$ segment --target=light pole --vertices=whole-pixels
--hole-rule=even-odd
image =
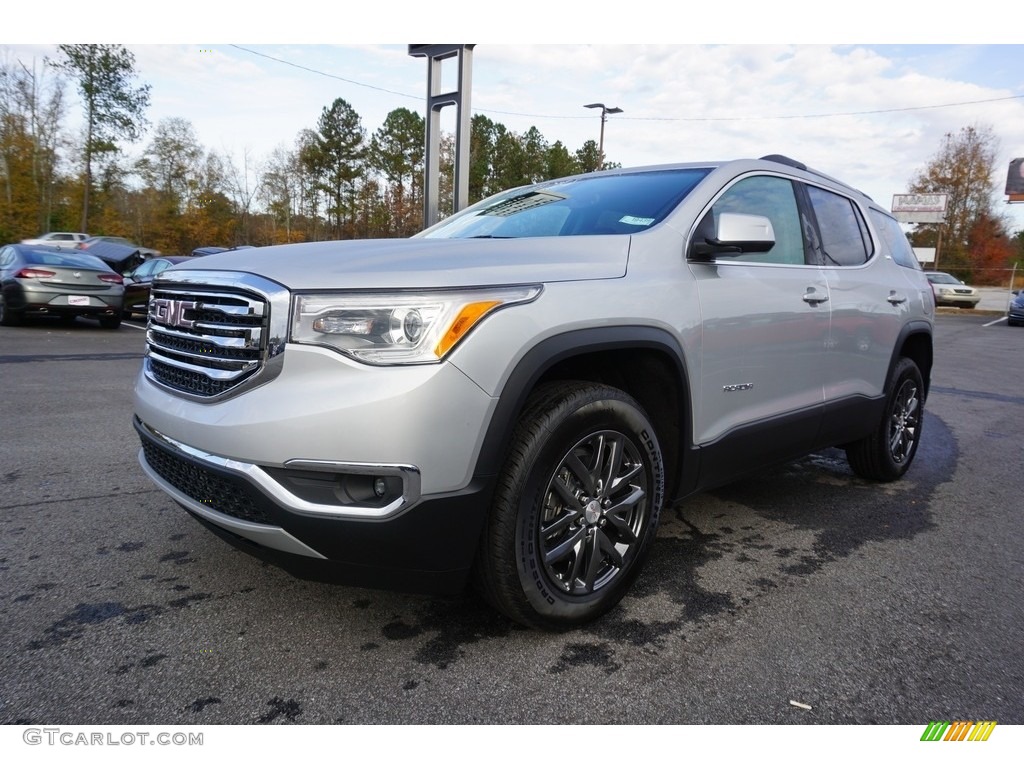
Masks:
[[[604,127],[608,114],[616,114],[624,112],[621,108],[615,107],[608,108],[602,103],[584,104],[584,108],[601,108],[601,123],[599,145],[599,165],[598,170],[603,169],[604,161],[603,145],[604,135]]]

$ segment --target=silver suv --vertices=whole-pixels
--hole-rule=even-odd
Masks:
[[[636,578],[654,539],[662,507],[756,469],[830,446],[844,446],[854,473],[887,482],[907,472],[917,451],[932,362],[933,294],[896,220],[867,196],[785,157],[770,158],[612,170],[511,190],[481,202],[410,239],[299,244],[214,255],[165,271],[154,284],[149,312],[148,353],[136,386],[135,425],[142,440],[141,465],[154,482],[208,527],[242,548],[311,577],[417,591],[458,591],[471,581],[498,610],[526,625],[555,629],[591,620],[616,605]]]

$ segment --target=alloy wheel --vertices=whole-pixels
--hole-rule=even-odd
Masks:
[[[920,400],[918,386],[914,381],[908,380],[903,382],[894,402],[889,431],[889,445],[892,458],[897,464],[903,464],[911,456],[917,439],[920,420]]]
[[[610,584],[627,564],[648,515],[647,473],[640,452],[631,440],[619,431],[600,431],[581,439],[562,459],[547,484],[538,540],[545,572],[553,585],[568,595],[587,595],[598,591]]]

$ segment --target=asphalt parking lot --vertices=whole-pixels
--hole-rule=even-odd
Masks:
[[[303,582],[227,547],[157,491],[136,466],[137,441],[130,424],[132,383],[144,349],[137,322],[108,332],[85,320],[70,328],[42,323],[0,330],[0,623],[0,724],[430,723],[925,724],[938,718],[1024,723],[1024,607],[1024,517],[1020,511],[1024,421],[1024,331],[987,316],[962,313],[937,318],[935,371],[921,448],[912,472],[893,485],[871,485],[854,478],[839,451],[827,451],[689,500],[666,512],[650,565],[621,606],[592,626],[560,635],[518,629],[472,597],[438,599]]]

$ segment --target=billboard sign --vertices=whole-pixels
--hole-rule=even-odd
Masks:
[[[949,195],[942,193],[919,193],[917,194],[897,194],[893,196],[892,211],[898,221],[906,223],[943,223]]]
[[[1011,161],[1009,167],[1005,192],[1009,197],[1009,202],[1024,202],[1024,158],[1016,158]]]

